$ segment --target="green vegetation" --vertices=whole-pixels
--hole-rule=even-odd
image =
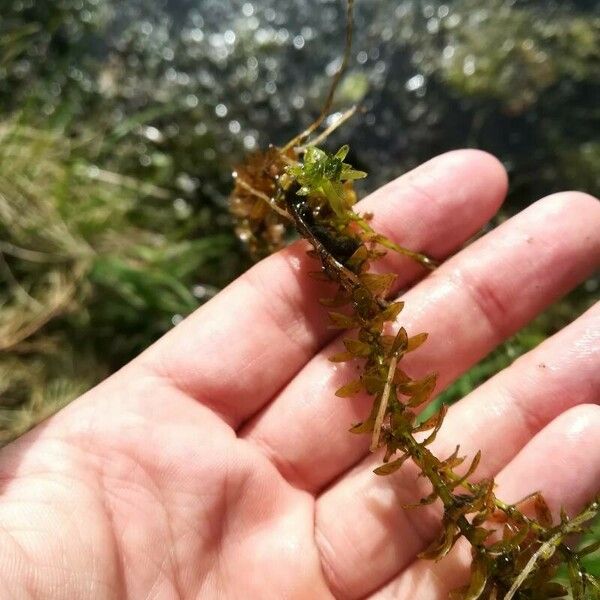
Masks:
[[[136,354],[211,295],[239,268],[231,235],[217,230],[199,235],[207,225],[202,220],[202,213],[178,215],[177,210],[161,210],[161,206],[172,204],[169,193],[160,187],[98,168],[83,158],[94,142],[67,139],[61,132],[35,130],[16,118],[3,124],[0,133],[0,359],[2,410],[0,414],[0,441],[7,441],[75,397]]]

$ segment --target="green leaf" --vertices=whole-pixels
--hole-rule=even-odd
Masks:
[[[551,512],[549,507],[541,493],[536,493],[534,500],[534,508],[538,521],[545,527],[551,527],[553,524],[553,520]]]
[[[455,488],[460,486],[467,481],[470,476],[474,473],[478,466],[481,458],[481,451],[479,450],[476,454],[471,463],[467,471],[463,474],[461,478],[455,482],[453,482],[453,487]]]
[[[356,270],[367,260],[369,256],[369,252],[367,248],[363,243],[357,249],[350,257],[346,262],[349,269]]]
[[[429,400],[435,388],[437,380],[437,373],[432,373],[423,378],[424,379],[410,381],[404,384],[398,385],[398,392],[411,397],[408,403],[409,406],[414,407],[419,406]]]
[[[464,462],[466,456],[459,457],[458,454],[460,447],[461,446],[457,445],[454,452],[447,458],[440,463],[440,470],[448,471],[452,470]]]
[[[342,161],[345,159],[349,151],[349,145],[345,144],[346,145],[341,146],[335,154],[333,157]]]
[[[472,562],[470,583],[464,595],[464,600],[478,600],[484,591],[489,577],[489,562],[482,553],[478,553]]]
[[[578,562],[575,560],[569,560],[567,564],[567,569],[573,600],[584,600],[584,594],[585,594],[583,573],[581,571]]]
[[[328,308],[338,308],[346,305],[350,302],[350,298],[347,294],[342,292],[338,292],[333,298],[320,298],[319,301],[320,304]]]
[[[354,180],[361,179],[367,177],[367,173],[366,172],[353,169],[344,170],[341,177],[344,180]]]
[[[413,433],[427,431],[431,429],[438,429],[445,415],[448,408],[447,406],[443,406],[440,410],[419,425],[414,428]]]
[[[584,547],[580,550],[577,551],[580,556],[584,556],[592,553],[599,549],[600,549],[600,539]]]
[[[380,315],[383,321],[394,321],[400,313],[404,307],[405,302],[401,301],[397,301],[390,304]]]
[[[344,198],[337,185],[334,185],[331,181],[324,179],[321,184],[323,192],[329,202],[331,208],[338,217],[343,218],[345,213]]]

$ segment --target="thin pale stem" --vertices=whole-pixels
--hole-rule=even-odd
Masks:
[[[288,220],[293,221],[292,217],[284,210],[277,205],[272,198],[270,198],[265,194],[254,188],[249,184],[242,179],[235,175],[238,184],[258,198],[264,201],[276,212],[280,215]]]
[[[329,136],[334,131],[355,114],[357,108],[356,104],[349,109],[342,113],[340,117],[320,134],[313,140],[302,146],[297,147],[296,150],[299,153],[305,152],[309,146],[317,146]]]
[[[347,0],[345,45],[342,63],[333,79],[321,113],[313,123],[306,129],[287,143],[282,149],[282,153],[297,145],[301,142],[306,139],[321,125],[330,109],[338,84],[348,65],[351,51],[353,27],[353,20],[352,16],[354,0]]]
[[[388,405],[392,387],[392,384],[398,361],[398,356],[393,356],[390,361],[389,368],[386,380],[374,426],[371,444],[370,447],[371,452],[374,452],[379,446],[382,425]]]

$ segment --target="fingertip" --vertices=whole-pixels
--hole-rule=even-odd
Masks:
[[[461,221],[466,224],[472,222],[468,228],[471,235],[487,222],[495,216],[505,199],[508,188],[508,175],[502,163],[493,155],[477,149],[457,149],[442,154],[425,163],[406,176],[409,183],[421,187],[422,179],[438,182],[438,189],[445,184],[452,187],[445,193],[440,193],[438,197],[440,213],[453,211],[453,219],[446,215],[440,228],[447,230],[444,224],[450,227],[456,221]]]
[[[550,194],[538,202],[549,211],[559,213],[565,212],[579,217],[583,216],[600,220],[600,203],[599,199],[585,192],[572,190]]]
[[[600,406],[593,404],[582,404],[569,409],[559,416],[548,426],[554,429],[553,434],[563,437],[565,442],[574,445],[589,440],[600,449],[600,438],[597,437],[600,430]]]
[[[502,162],[494,155],[484,150],[469,148],[450,150],[436,158],[447,160],[450,159],[456,162],[458,166],[464,167],[470,171],[473,177],[479,178],[482,182],[486,183],[485,192],[490,193],[492,198],[496,200],[498,207],[502,203],[508,190],[509,180],[507,171]]]
[[[437,258],[446,256],[453,252],[478,231],[496,214],[505,197],[508,184],[506,171],[498,159],[486,152],[470,149],[451,151],[435,157],[377,190],[358,204],[359,211],[374,212],[374,225],[380,232],[412,249],[423,250]]]
[[[534,437],[511,463],[499,478],[501,482],[507,478],[511,481],[504,486],[510,501],[515,501],[529,492],[523,486],[532,472],[536,474],[536,487],[541,490],[548,504],[555,514],[563,507],[569,512],[576,512],[598,492],[597,486],[600,475],[600,440],[597,435],[600,430],[600,406],[593,404],[581,404],[566,411],[557,417]]]

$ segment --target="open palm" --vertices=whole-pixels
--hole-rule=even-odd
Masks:
[[[371,473],[380,457],[368,455],[367,441],[346,431],[368,411],[368,398],[341,400],[332,392],[351,377],[352,364],[334,365],[326,359],[340,346],[317,299],[330,293],[328,286],[307,276],[318,265],[305,254],[306,243],[300,242],[260,263],[125,368],[0,453],[0,583],[2,598],[101,599],[200,599],[443,598],[466,577],[467,553],[460,543],[442,563],[424,563],[415,557],[437,533],[437,506],[405,512],[399,505],[419,498],[426,489],[409,464],[391,477],[380,478]],[[406,307],[399,318],[410,334],[429,331],[429,342],[404,361],[413,377],[438,370],[440,390],[600,265],[600,203],[588,196],[572,191],[545,198],[464,249],[425,279],[420,268],[400,257],[386,256],[384,268],[396,270]],[[499,496],[512,501],[541,488],[553,509],[575,510],[597,492],[600,479],[600,358],[600,310],[598,305],[453,407],[432,450],[448,455],[459,441],[464,453],[484,452],[478,476],[496,476]],[[404,245],[443,259],[463,245],[494,215],[506,192],[506,175],[496,159],[477,151],[459,151],[440,156],[374,193],[357,208],[375,212],[374,227]]]

